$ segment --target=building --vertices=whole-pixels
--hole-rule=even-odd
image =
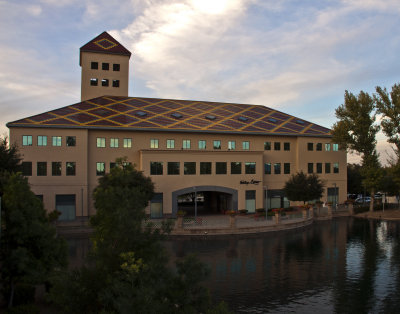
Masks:
[[[146,211],[153,217],[175,215],[180,207],[202,214],[244,209],[253,212],[258,208],[273,208],[290,206],[282,191],[284,183],[296,172],[317,173],[326,183],[323,201],[342,202],[347,198],[346,152],[338,150],[338,144],[332,143],[329,129],[264,106],[200,101],[128,97],[128,77],[130,52],[105,32],[80,48],[80,64],[82,68],[82,102],[8,123],[11,142],[18,145],[23,156],[23,173],[28,177],[33,191],[42,198],[47,210],[57,209],[62,212],[61,219],[72,220],[80,216],[92,216],[95,212],[91,196],[100,176],[108,172],[115,164],[115,159],[124,156],[155,183],[156,194]]]

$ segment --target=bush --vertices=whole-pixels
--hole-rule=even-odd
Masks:
[[[248,210],[244,209],[242,209],[238,211],[240,212],[238,213],[243,214],[247,214]]]
[[[15,286],[14,294],[13,303],[14,306],[25,305],[29,304],[34,303],[35,299],[35,292],[36,290],[34,286],[27,284],[19,284]],[[4,296],[5,294],[7,300],[9,299],[10,295],[10,289],[5,289],[4,292]]]
[[[39,309],[36,305],[32,304],[25,304],[23,305],[15,306],[7,310],[6,314],[40,314],[40,310]]]

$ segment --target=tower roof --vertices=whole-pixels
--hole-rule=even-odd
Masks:
[[[80,49],[80,66],[81,64],[81,56],[82,52],[90,52],[108,54],[124,55],[130,57],[132,53],[128,50],[109,34],[106,32],[104,32],[99,35],[84,45]]]

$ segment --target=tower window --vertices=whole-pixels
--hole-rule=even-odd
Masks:
[[[98,79],[96,78],[91,78],[90,81],[90,85],[93,86],[97,86],[98,84]]]
[[[98,62],[91,62],[91,69],[93,69],[97,70],[98,68]]]
[[[113,82],[112,86],[115,87],[119,87],[119,80],[113,80]]]
[[[113,71],[120,71],[120,64],[113,64]]]
[[[107,79],[102,79],[102,86],[109,86],[109,80]]]
[[[102,70],[104,70],[108,71],[109,69],[109,63],[102,63]]]

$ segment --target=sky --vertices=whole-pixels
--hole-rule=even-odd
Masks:
[[[264,105],[330,128],[336,122],[335,109],[343,103],[345,90],[357,95],[362,90],[373,95],[376,86],[386,87],[389,91],[393,85],[400,82],[400,1],[396,0],[134,0],[0,0],[0,135],[8,133],[5,123],[79,102],[80,98],[80,83],[79,48],[105,30],[131,51],[129,96],[228,102]],[[382,134],[378,134],[378,148],[383,163],[393,151]],[[348,162],[358,161],[356,156],[349,156]]]

